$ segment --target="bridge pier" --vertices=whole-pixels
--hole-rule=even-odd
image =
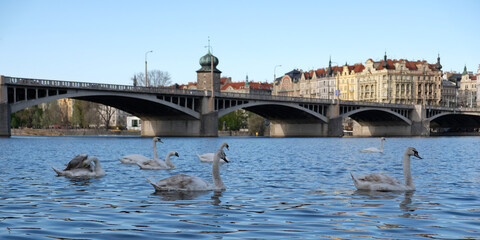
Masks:
[[[0,137],[10,137],[11,135],[11,125],[10,127],[11,119],[11,111],[10,106],[8,103],[8,89],[3,80],[3,76],[0,75]]]
[[[11,129],[10,123],[11,119],[10,112],[10,106],[7,104],[9,103],[0,103],[0,137],[10,137],[11,135]]]
[[[411,117],[412,122],[411,129],[411,136],[429,136],[430,134],[430,122],[426,117],[426,113],[425,106],[421,105],[415,105]]]
[[[356,122],[354,122],[353,129],[353,136],[364,137],[375,137],[398,136],[411,136],[411,126],[407,125],[394,126],[388,125],[379,126],[369,125],[361,125]]]
[[[328,127],[327,124],[321,123],[294,123],[296,124],[285,123],[274,121],[270,121],[270,137],[323,137],[327,136]]]
[[[142,119],[142,130],[141,135],[150,137],[155,136],[164,136],[187,137],[218,137],[218,111],[211,111],[211,101],[210,97],[203,97],[200,106],[202,113],[199,119]]]
[[[151,137],[155,136],[176,137],[197,137],[201,136],[200,133],[200,125],[201,125],[199,120],[142,120],[142,126],[141,135]]]

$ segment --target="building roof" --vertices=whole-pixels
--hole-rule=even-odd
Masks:
[[[232,82],[225,84],[221,89],[222,91],[226,90],[231,87],[231,88],[236,90],[245,89],[265,90],[270,90],[273,88],[273,84],[271,83],[252,82],[248,82],[248,86],[245,86],[246,82]]]

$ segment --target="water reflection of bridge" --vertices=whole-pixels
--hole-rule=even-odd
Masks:
[[[103,104],[117,108],[137,116],[143,120],[142,136],[217,136],[218,118],[238,109],[243,109],[256,113],[270,121],[270,135],[275,137],[292,136],[343,136],[343,120],[347,118],[353,119],[353,136],[428,136],[431,129],[480,129],[480,108],[463,108],[459,109],[442,107],[415,105],[337,101],[322,99],[302,98],[262,95],[215,92],[198,90],[186,90],[167,88],[151,88],[95,83],[32,79],[0,76],[0,136],[10,136],[10,114],[32,106],[64,98],[79,99]]]

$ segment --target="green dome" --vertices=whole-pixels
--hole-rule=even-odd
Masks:
[[[219,61],[217,57],[213,56],[209,51],[207,54],[200,58],[199,63],[201,65],[201,69],[200,69],[196,72],[211,72],[211,68],[212,62],[211,64],[212,59],[212,55],[213,57],[213,64],[214,72],[221,72],[215,67],[218,65]]]

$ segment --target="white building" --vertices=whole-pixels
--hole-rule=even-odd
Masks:
[[[141,119],[135,116],[127,116],[126,118],[127,126],[127,130],[141,130]]]

